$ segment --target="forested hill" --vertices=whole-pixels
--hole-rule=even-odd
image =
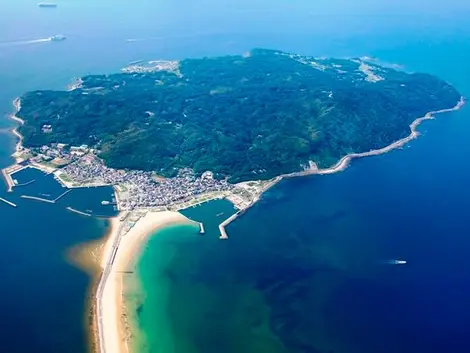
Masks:
[[[72,91],[36,91],[27,93],[21,98],[22,106],[18,115],[27,122],[20,128],[26,147],[37,147],[54,143],[77,145],[86,144],[97,147],[106,164],[110,167],[151,170],[170,177],[181,167],[191,167],[198,173],[210,170],[220,177],[228,176],[232,182],[244,180],[263,179],[305,168],[312,161],[323,167],[331,165],[346,154],[383,147],[409,134],[409,123],[429,111],[453,107],[461,95],[446,82],[427,74],[409,74],[355,59],[330,59],[309,57],[262,49],[257,49],[244,56],[230,56],[184,60],[178,63],[157,63],[126,73],[87,76],[83,78],[83,87]],[[151,70],[151,65],[159,66],[160,70]]]

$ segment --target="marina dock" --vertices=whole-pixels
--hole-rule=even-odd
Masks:
[[[13,207],[17,207],[17,205],[12,202],[0,197],[0,201],[1,201]]]

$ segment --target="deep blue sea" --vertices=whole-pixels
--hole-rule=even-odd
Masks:
[[[422,125],[420,140],[386,155],[356,161],[341,174],[285,181],[267,193],[261,202],[228,229],[231,239],[221,244],[203,241],[180,242],[180,256],[195,256],[193,274],[217,298],[221,275],[227,275],[256,290],[252,298],[262,301],[263,310],[256,306],[244,309],[270,314],[270,332],[276,333],[276,349],[288,352],[433,353],[470,351],[467,335],[470,318],[470,244],[468,229],[470,191],[466,185],[470,177],[469,157],[470,111],[466,106],[461,112],[443,115]],[[365,0],[347,2],[342,0],[320,1],[216,1],[86,0],[59,0],[57,9],[39,9],[35,0],[5,0],[0,5],[0,115],[0,168],[9,165],[16,138],[7,131],[15,124],[6,117],[12,110],[12,100],[26,91],[37,89],[62,89],[74,78],[85,74],[115,72],[129,62],[142,59],[178,59],[186,57],[241,53],[254,47],[265,47],[321,56],[375,56],[384,62],[402,64],[408,71],[423,71],[438,75],[455,85],[465,95],[470,96],[470,5],[458,0],[423,5],[419,0],[389,2]],[[109,189],[94,197],[76,194],[55,205],[21,199],[19,191],[8,195],[2,188],[0,194],[18,204],[16,209],[0,202],[0,264],[3,274],[0,282],[1,352],[85,352],[85,302],[89,278],[66,262],[65,255],[69,247],[104,235],[106,228],[105,220],[79,216],[63,209],[71,202],[87,209],[109,195]],[[224,337],[208,340],[210,324],[197,331],[189,326],[187,335],[197,334],[193,348],[198,352],[216,352]],[[221,322],[237,308],[236,290],[227,302],[215,300],[208,317]],[[68,39],[59,43],[40,42],[44,38],[63,32]],[[224,352],[259,350],[248,344],[228,347]],[[406,266],[385,265],[389,259],[406,259]],[[232,335],[230,342],[237,342],[232,326],[219,326]],[[199,217],[206,217],[201,207]]]

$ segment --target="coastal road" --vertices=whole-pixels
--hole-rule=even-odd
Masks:
[[[100,353],[106,353],[106,347],[104,337],[102,309],[103,291],[109,276],[111,272],[113,263],[121,241],[123,234],[123,228],[125,225],[130,214],[131,213],[127,213],[126,215],[120,222],[116,237],[113,243],[104,267],[102,275],[99,282],[98,287],[96,294],[96,310],[98,330],[99,349]]]

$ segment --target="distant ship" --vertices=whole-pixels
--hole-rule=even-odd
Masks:
[[[66,36],[65,36],[61,34],[57,34],[59,35],[55,35],[49,38],[50,41],[62,41],[66,39]]]
[[[53,8],[57,7],[57,4],[55,3],[42,2],[38,3],[38,6],[42,8]]]
[[[142,60],[137,60],[129,62],[128,65],[134,65],[142,63],[144,60],[140,59]]]

